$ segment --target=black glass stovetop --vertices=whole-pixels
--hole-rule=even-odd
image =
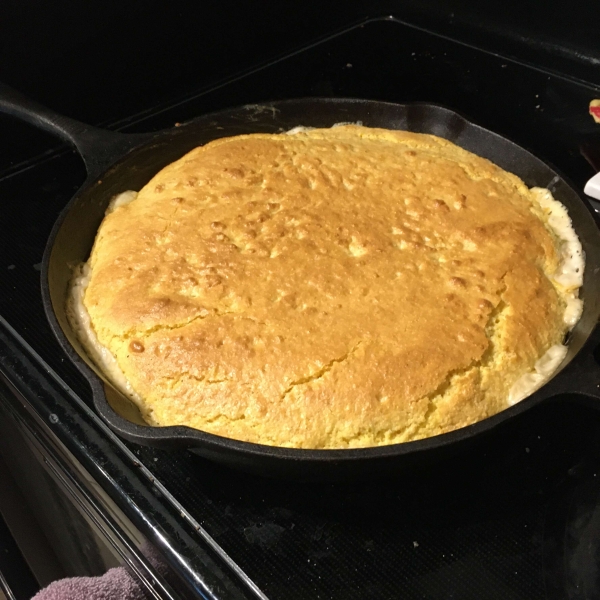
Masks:
[[[226,557],[232,572],[243,572],[246,597],[278,600],[339,599],[525,599],[600,598],[600,412],[593,404],[562,398],[538,407],[507,424],[465,452],[420,472],[402,472],[385,480],[331,484],[275,481],[232,471],[182,451],[166,451],[126,444],[136,459],[149,470],[148,489],[152,488],[152,477],[168,494],[160,514],[147,513],[147,519],[177,526],[177,519],[198,524],[200,529],[186,529],[186,535],[211,544],[219,556]],[[148,131],[170,126],[209,111],[245,103],[302,96],[360,97],[400,102],[427,101],[445,105],[525,146],[567,175],[578,189],[594,171],[585,156],[600,146],[600,136],[587,112],[590,99],[600,96],[599,82],[583,82],[484,52],[389,19],[367,22],[208,90],[192,91],[141,116],[121,115],[120,126],[124,131]],[[0,128],[13,150],[2,150],[13,163],[0,172],[0,314],[85,404],[90,405],[90,393],[84,380],[64,356],[46,324],[39,291],[40,264],[45,242],[56,216],[86,176],[78,155],[25,125],[1,117]],[[192,542],[171,540],[171,550],[185,553]],[[83,408],[65,395],[66,411],[80,412]],[[44,153],[27,158],[27,148]],[[77,441],[84,449],[87,442],[83,437]]]

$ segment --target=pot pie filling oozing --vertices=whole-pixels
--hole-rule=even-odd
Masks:
[[[368,447],[408,441],[444,433],[488,417],[527,396],[545,382],[565,358],[564,336],[580,318],[583,252],[565,208],[544,189],[529,189],[519,178],[445,140],[429,135],[345,125],[328,129],[294,130],[294,134],[254,134],[220,139],[193,150],[158,173],[139,193],[127,192],[114,199],[98,232],[89,261],[76,273],[68,312],[86,350],[112,381],[138,405],[147,422],[155,426],[186,425],[226,437],[270,445],[306,448]]]

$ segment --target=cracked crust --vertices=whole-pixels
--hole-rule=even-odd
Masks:
[[[478,421],[505,408],[509,389],[550,347],[563,341],[565,297],[548,278],[558,266],[557,240],[545,225],[527,187],[518,178],[438,137],[410,133],[345,126],[288,135],[251,135],[218,140],[194,150],[156,175],[129,204],[115,208],[102,222],[90,260],[91,278],[83,299],[99,342],[109,349],[138,396],[146,419],[154,425],[184,424],[228,437],[279,446],[314,448],[360,447],[402,442],[438,434]]]

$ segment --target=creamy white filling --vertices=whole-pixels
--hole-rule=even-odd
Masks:
[[[92,326],[89,314],[83,302],[84,297],[89,281],[91,272],[87,264],[83,264],[74,278],[70,299],[67,307],[69,320],[79,339],[92,359],[109,378],[118,389],[137,403],[141,403],[141,399],[134,390],[122,371],[115,357],[105,346],[100,343]]]
[[[293,135],[298,133],[307,132],[316,129],[316,127],[304,126],[297,126],[293,128],[285,132],[285,133],[289,135]],[[331,128],[333,128],[348,125],[355,125],[362,126],[364,122],[360,121],[354,122],[339,122],[332,125]]]
[[[532,188],[531,193],[543,212],[548,226],[560,241],[560,249],[561,261],[552,278],[557,287],[563,294],[566,304],[563,320],[569,329],[573,328],[580,318],[583,311],[583,301],[578,297],[579,289],[583,283],[583,276],[585,264],[584,253],[579,239],[574,229],[566,207],[554,198],[549,190],[542,188]],[[567,347],[563,345],[553,345],[536,363],[533,371],[524,374],[514,383],[509,392],[508,405],[513,405],[530,395],[548,381],[561,364],[567,352]]]
[[[512,406],[525,398],[541,387],[552,375],[560,365],[565,357],[567,352],[567,347],[563,345],[553,345],[536,363],[533,372],[528,373],[520,377],[512,386],[509,393],[508,404]]]
[[[566,307],[564,315],[564,322],[571,330],[579,320],[582,314],[583,310],[583,302],[580,298],[576,297],[568,297],[566,301]]]
[[[301,126],[297,126],[285,132],[288,135],[292,135],[309,131],[310,131],[317,128],[313,127]]]
[[[538,203],[547,219],[547,224],[561,241],[561,265],[554,275],[553,280],[566,292],[573,292],[583,285],[584,255],[580,240],[574,230],[566,208],[561,203],[554,199],[550,191],[543,188],[532,188],[533,199]]]
[[[137,198],[138,192],[132,190],[128,190],[117,195],[113,197],[109,204],[107,209],[106,214],[109,214],[119,207],[124,206],[130,203]]]

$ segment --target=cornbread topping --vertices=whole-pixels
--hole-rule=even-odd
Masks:
[[[529,190],[521,180],[487,161],[435,136],[346,125],[328,129],[303,129],[289,135],[255,134],[217,140],[193,151],[161,171],[139,192],[114,200],[101,226],[90,259],[76,278],[69,312],[87,350],[114,383],[135,401],[148,422],[155,425],[184,424],[227,437],[280,446],[312,448],[342,448],[391,444],[443,433],[493,415],[537,389],[561,363],[566,352],[562,339],[581,315],[582,250],[565,209],[545,190]]]

